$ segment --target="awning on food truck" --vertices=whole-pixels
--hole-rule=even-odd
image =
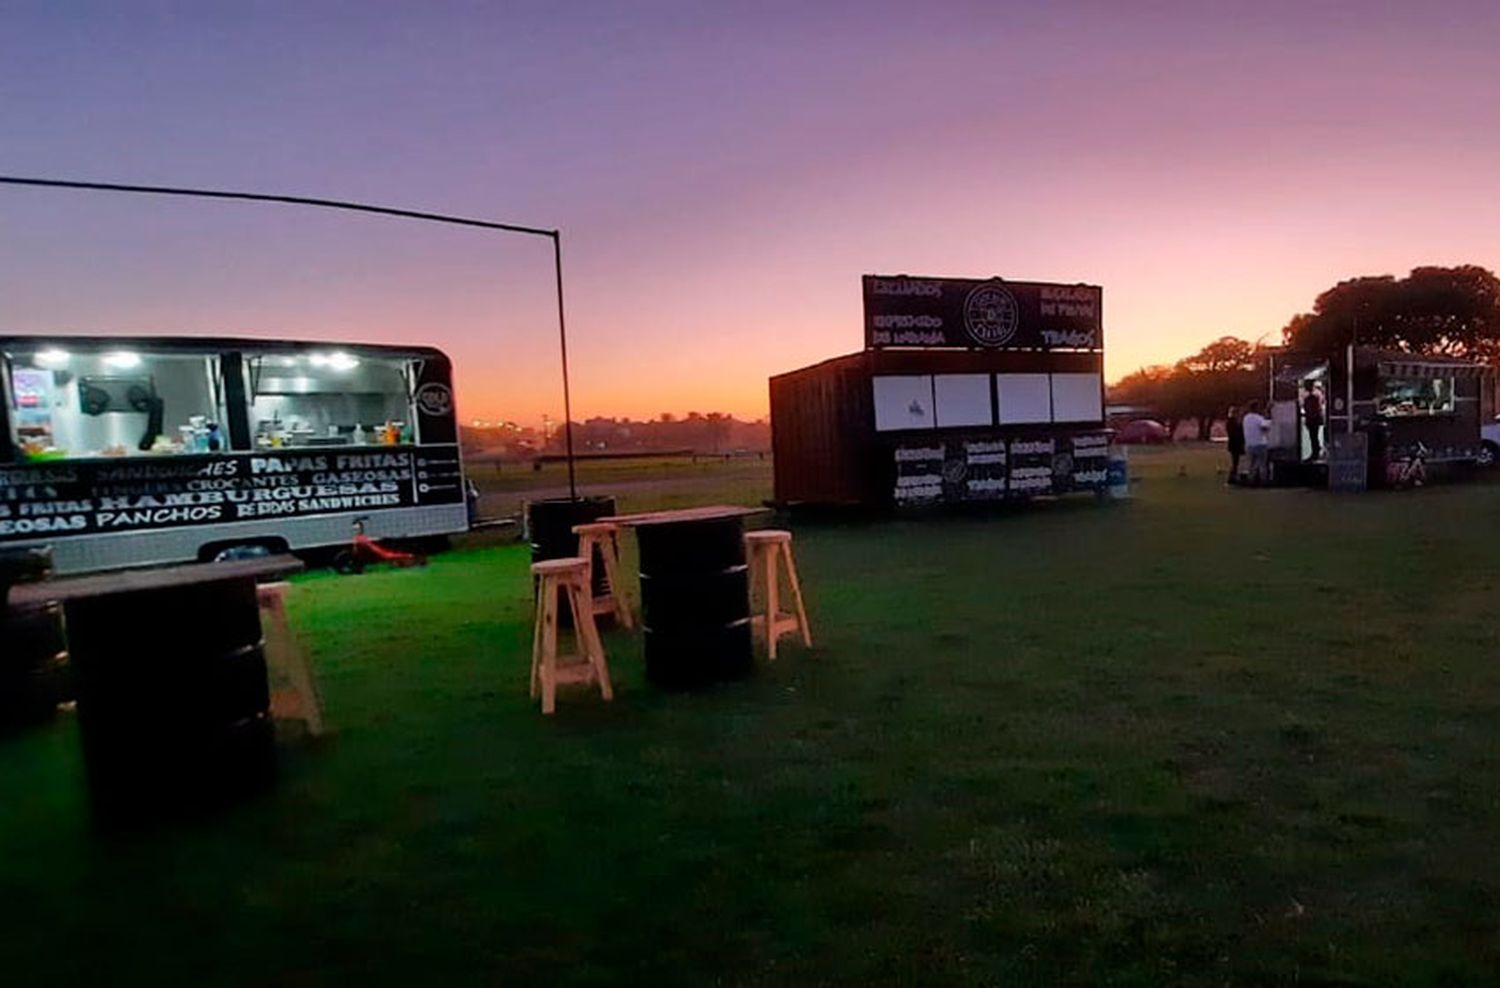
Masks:
[[[1417,379],[1442,378],[1447,379],[1480,377],[1488,370],[1486,366],[1455,359],[1437,359],[1430,357],[1407,356],[1399,359],[1390,359],[1383,356],[1377,363],[1378,375],[1384,378]]]

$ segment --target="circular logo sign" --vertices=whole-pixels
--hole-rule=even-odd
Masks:
[[[967,465],[962,459],[949,459],[944,462],[942,473],[945,481],[950,484],[959,484],[963,482],[967,474]]]
[[[1053,456],[1052,468],[1055,481],[1071,478],[1074,471],[1074,459],[1069,453],[1058,453]]]
[[[1019,318],[1017,304],[1013,295],[1004,284],[996,280],[978,286],[971,290],[964,302],[964,324],[968,335],[979,344],[992,347],[1001,346],[1010,340],[1017,331]]]
[[[449,414],[452,410],[453,406],[451,389],[445,384],[430,382],[423,385],[416,391],[415,398],[419,410],[424,414],[432,416],[440,416]]]

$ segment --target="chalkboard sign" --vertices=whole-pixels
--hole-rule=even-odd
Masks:
[[[893,499],[897,506],[1021,499],[1080,490],[1100,490],[1107,484],[1108,435],[1091,433],[1078,435],[1001,437],[996,435],[927,441],[898,445],[892,451],[895,469]]]
[[[996,278],[988,280],[865,275],[863,281],[866,349],[897,347],[985,349],[1072,350],[1096,352],[1102,350],[1102,288],[1093,285],[1006,281]]]
[[[1339,491],[1361,492],[1367,490],[1368,466],[1368,434],[1361,432],[1348,433],[1335,433],[1330,436],[1328,452],[1328,481],[1330,490]]]
[[[942,502],[1002,500],[1006,495],[1007,443],[1003,438],[946,440],[899,446],[894,450],[896,473],[894,501],[903,506]]]
[[[280,449],[246,453],[115,458],[14,465],[0,468],[0,542],[71,535],[137,531],[273,517],[303,516],[379,509],[464,503],[457,445],[389,447],[344,447],[320,451]]]
[[[1053,493],[1065,493],[1069,491],[1099,491],[1108,484],[1108,463],[1109,437],[1105,434],[1087,434],[1067,437],[1059,443],[1067,449],[1060,449],[1053,459]]]

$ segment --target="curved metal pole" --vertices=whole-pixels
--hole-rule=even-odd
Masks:
[[[361,212],[499,230],[537,236],[554,237],[558,231],[541,228],[383,206],[352,201],[286,195],[164,186],[158,186],[7,176],[0,176],[0,184],[83,190],[108,191],[291,204]]]
[[[12,176],[0,176],[0,184],[49,188],[119,192],[288,204],[359,212],[547,237],[553,240],[565,414],[565,437],[570,497],[577,500],[572,430],[559,230],[512,224],[349,201],[299,196],[166,186],[158,186]]]

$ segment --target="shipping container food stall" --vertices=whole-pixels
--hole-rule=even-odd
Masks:
[[[874,275],[863,277],[865,349],[770,378],[775,501],[779,505],[837,505],[879,508],[993,502],[1105,488],[1108,478],[1109,434],[1104,424],[1102,289],[1093,285]]]
[[[1323,482],[1341,487],[1333,461],[1346,458],[1345,469],[1357,476],[1362,463],[1368,486],[1381,486],[1390,472],[1419,454],[1427,467],[1439,472],[1476,463],[1482,454],[1481,425],[1494,417],[1489,368],[1462,358],[1353,346],[1334,354],[1281,353],[1274,356],[1270,365],[1271,455],[1276,480],[1283,482]],[[1305,413],[1311,395],[1313,408],[1322,408],[1323,422],[1314,438]]]

